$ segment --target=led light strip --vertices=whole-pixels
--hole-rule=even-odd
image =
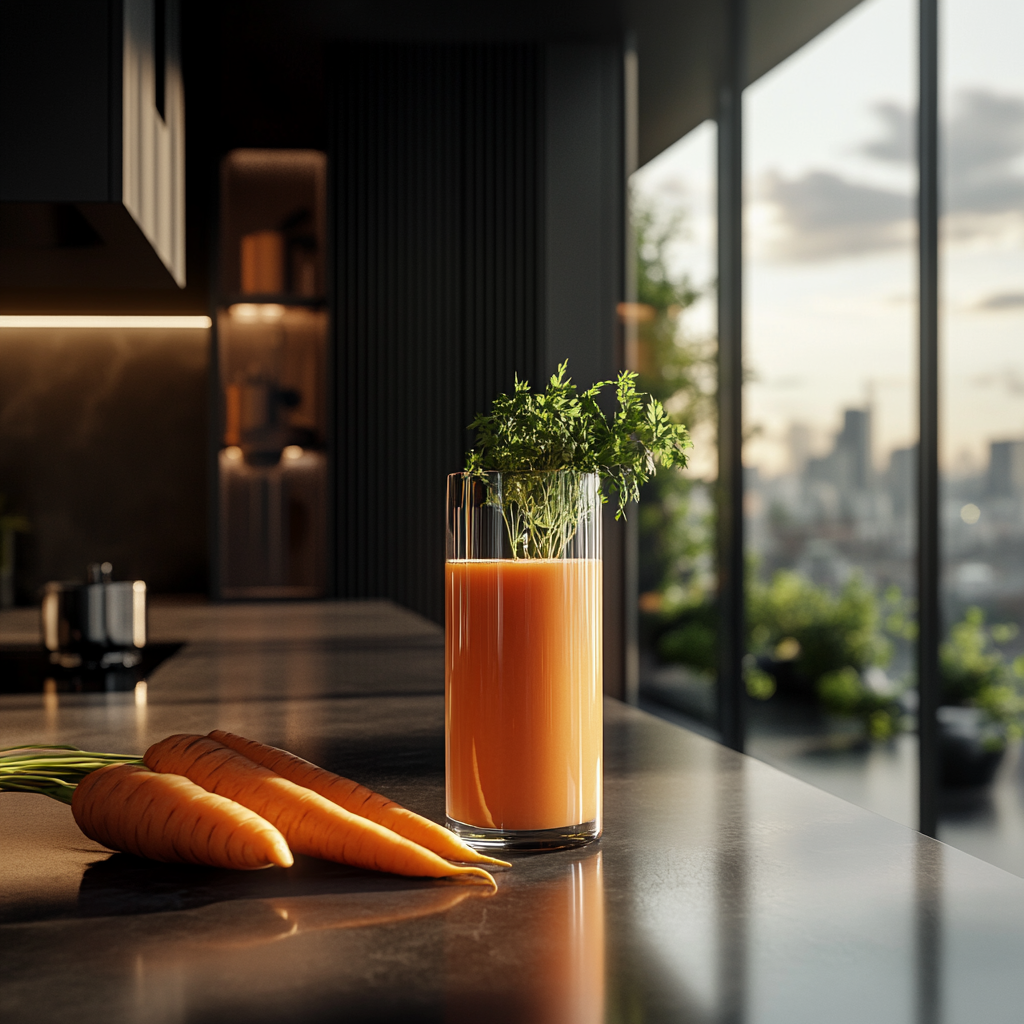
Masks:
[[[29,315],[25,316],[9,315],[0,315],[0,328],[100,328],[113,329],[136,328],[187,329],[209,329],[211,325],[211,318],[207,316],[165,316],[125,315],[121,316],[83,315]]]

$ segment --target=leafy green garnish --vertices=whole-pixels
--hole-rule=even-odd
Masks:
[[[528,382],[516,379],[513,394],[496,397],[491,412],[478,414],[468,428],[475,431],[475,448],[467,454],[465,473],[482,478],[487,471],[497,471],[504,477],[502,498],[493,500],[502,507],[515,558],[521,552],[527,557],[559,557],[576,530],[582,509],[578,480],[583,474],[598,473],[601,485],[600,501],[607,501],[608,490],[617,498],[616,518],[622,517],[629,501],[638,499],[640,487],[655,474],[658,464],[666,467],[687,465],[685,450],[691,446],[685,426],[672,423],[660,402],[635,390],[636,373],[622,371],[615,381],[602,381],[580,393],[566,376],[567,362],[561,363],[544,392],[532,393]],[[614,386],[617,408],[607,417],[599,405],[600,395],[607,386]],[[568,482],[553,483],[552,471],[569,470]]]

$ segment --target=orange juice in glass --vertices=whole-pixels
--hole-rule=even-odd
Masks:
[[[596,475],[563,470],[548,473],[453,475],[448,480],[446,587],[446,790],[448,826],[470,844],[483,848],[549,849],[582,844],[600,835],[602,812],[602,582],[599,481]]]

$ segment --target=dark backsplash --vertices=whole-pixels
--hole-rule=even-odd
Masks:
[[[82,578],[87,562],[111,560],[116,578],[142,578],[154,592],[201,592],[207,588],[205,447],[209,333],[201,330],[161,329],[7,329],[0,332],[0,494],[6,495],[6,510],[27,515],[32,531],[18,536],[17,603],[35,603],[40,586],[47,580]]]

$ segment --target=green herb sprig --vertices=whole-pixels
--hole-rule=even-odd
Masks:
[[[478,414],[468,428],[475,432],[475,448],[467,454],[465,473],[482,478],[487,471],[499,471],[506,480],[501,503],[515,558],[520,552],[527,557],[558,557],[575,531],[580,515],[579,488],[551,485],[549,473],[567,469],[575,476],[597,473],[601,483],[600,501],[608,501],[608,491],[617,499],[616,519],[624,516],[627,503],[638,499],[640,487],[654,475],[658,467],[686,466],[690,441],[685,427],[671,422],[659,401],[636,391],[636,372],[621,372],[614,381],[602,381],[580,392],[566,375],[568,362],[562,362],[544,392],[532,393],[529,382],[516,379],[513,393],[495,398],[491,412]],[[606,417],[598,401],[605,387],[615,387],[616,409]]]

